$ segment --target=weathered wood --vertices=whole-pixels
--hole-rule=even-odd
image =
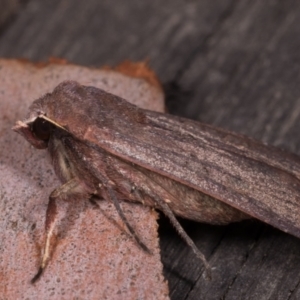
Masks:
[[[242,1],[237,3],[220,28],[207,42],[205,51],[196,53],[190,63],[176,82],[182,91],[189,93],[189,103],[181,107],[178,113],[249,135],[300,154],[300,142],[298,132],[300,121],[298,117],[300,112],[299,91],[299,59],[297,39],[299,28],[296,20],[298,16],[298,7],[289,2],[284,4],[278,1],[249,3]],[[191,284],[186,283],[186,292],[182,293],[189,299],[286,299],[299,297],[299,277],[296,270],[300,268],[300,258],[298,254],[300,241],[265,225],[246,222],[242,224],[233,224],[226,229],[226,233],[213,253],[210,260],[212,265],[217,268],[214,273],[219,282],[205,283],[202,278]],[[200,244],[201,239],[196,238]],[[184,267],[180,272],[185,272]]]
[[[0,0],[0,30],[12,16],[13,14],[17,12],[18,9],[20,4],[20,0]]]
[[[300,3],[288,0],[252,1],[243,0],[239,1],[181,1],[177,0],[159,1],[114,1],[108,2],[93,0],[86,1],[56,0],[46,1],[30,0],[24,10],[0,36],[0,57],[24,57],[34,60],[42,60],[52,56],[58,56],[86,65],[115,64],[126,59],[140,60],[149,57],[150,63],[167,87],[169,108],[171,112],[194,118],[255,137],[264,141],[300,154],[300,139],[298,131],[300,124],[300,72],[299,31]],[[252,221],[223,227],[218,227],[188,222],[184,222],[186,229],[209,259],[213,267],[213,281],[207,282],[201,277],[203,269],[191,251],[176,235],[170,227],[161,230],[162,256],[173,299],[299,299],[300,240],[283,233],[257,221]]]

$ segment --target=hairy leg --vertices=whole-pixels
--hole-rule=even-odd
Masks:
[[[50,194],[49,199],[46,215],[45,228],[45,240],[42,255],[40,266],[38,271],[31,281],[31,283],[35,283],[39,279],[45,268],[50,258],[51,251],[53,246],[51,243],[52,238],[57,219],[57,202],[61,201],[65,201],[69,202],[78,200],[87,199],[90,197],[90,192],[86,185],[77,178],[72,179],[56,189]]]

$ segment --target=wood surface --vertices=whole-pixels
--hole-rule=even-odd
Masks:
[[[20,4],[20,0],[0,0],[0,29],[6,26],[7,25],[8,26],[9,21],[12,21],[14,14],[18,11]]]
[[[275,0],[263,1],[236,0],[192,1],[167,0],[163,1],[147,0],[142,1],[52,0],[43,1],[29,0],[21,8],[14,20],[0,32],[0,57],[23,57],[36,61],[46,60],[51,56],[58,56],[78,64],[93,66],[116,64],[126,59],[137,60],[147,59],[165,86],[169,112],[192,118],[251,136],[270,144],[283,148],[300,155],[299,115],[300,111],[300,22],[300,2]],[[202,278],[203,267],[163,217],[160,223],[162,258],[165,268],[165,275],[169,282],[171,299],[300,299],[300,240],[255,220],[220,227],[183,221],[184,227],[199,247],[204,252],[213,268],[213,281],[207,282]]]

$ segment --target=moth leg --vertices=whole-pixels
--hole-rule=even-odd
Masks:
[[[171,223],[177,231],[180,236],[191,248],[197,257],[201,260],[204,265],[207,277],[210,281],[212,277],[211,272],[211,268],[205,257],[205,256],[198,248],[193,241],[185,231],[166,202],[162,199],[159,198],[155,195],[151,195],[151,196],[155,201],[158,206],[161,210],[169,219]]]
[[[191,238],[190,238],[176,218],[169,206],[164,199],[173,199],[177,197],[174,195],[160,184],[159,179],[156,180],[147,174],[148,171],[141,168],[130,166],[119,161],[113,161],[108,163],[114,165],[114,171],[118,173],[122,177],[124,181],[128,183],[131,187],[130,192],[128,189],[126,193],[134,194],[136,199],[135,200],[140,202],[144,204],[145,197],[150,198],[152,203],[168,217],[171,223],[175,228],[181,237],[193,251],[196,255],[202,262],[205,268],[205,272],[207,279],[211,279],[211,268],[204,255],[197,247]],[[118,202],[115,206],[119,205]]]
[[[152,199],[153,199],[156,205],[169,219],[171,223],[177,231],[180,236],[191,248],[197,257],[201,260],[204,265],[206,272],[207,279],[211,280],[212,277],[211,272],[211,268],[204,255],[197,247],[193,241],[188,235],[180,224],[172,211],[167,203],[160,197],[155,193],[151,192],[156,189],[163,188],[158,184],[152,180],[148,177],[144,177],[142,182],[140,182],[139,189],[142,192],[147,195]],[[136,189],[136,195],[139,199],[140,202],[143,202],[142,195]],[[147,185],[145,186],[145,182]]]
[[[86,198],[90,197],[90,193],[87,187],[77,178],[72,179],[56,189],[50,194],[49,199],[46,215],[45,226],[45,240],[42,255],[40,266],[38,271],[31,281],[32,284],[38,280],[42,274],[50,258],[51,251],[53,246],[51,243],[51,240],[53,236],[53,232],[56,224],[57,218],[57,201],[73,201],[79,198]]]
[[[114,205],[121,219],[125,225],[132,236],[140,247],[146,252],[150,254],[152,254],[152,252],[141,240],[138,236],[133,228],[128,221],[126,217],[114,192],[112,188],[108,187],[106,189],[108,198],[109,198]]]

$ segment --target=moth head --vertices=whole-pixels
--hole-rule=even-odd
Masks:
[[[61,129],[64,131],[69,132],[68,131],[64,122],[69,123],[68,118],[73,116],[71,103],[67,101],[70,97],[66,97],[64,91],[71,87],[81,86],[78,83],[70,81],[63,82],[54,89],[52,93],[48,93],[37,99],[30,105],[27,117],[24,121],[17,121],[15,125],[12,129],[23,136],[26,140],[36,148],[41,149],[47,148],[49,140],[55,131]],[[71,95],[73,90],[72,89],[70,93]]]
[[[74,81],[64,81],[57,86],[51,93],[48,93],[34,101],[29,108],[29,113],[25,121],[18,121],[12,129],[20,134],[35,147],[39,149],[47,148],[49,139],[55,131],[62,130],[66,133],[79,137],[83,136],[93,119],[101,119],[100,111],[99,108],[103,97],[103,91],[97,90],[91,87],[85,87]],[[95,94],[97,94],[97,107],[95,104]],[[105,116],[105,111],[101,114]]]
[[[43,149],[47,148],[49,140],[51,136],[56,129],[61,127],[50,119],[45,115],[40,113],[40,114],[31,117],[24,121],[17,121],[16,125],[12,129],[20,134],[31,144],[36,148]]]

